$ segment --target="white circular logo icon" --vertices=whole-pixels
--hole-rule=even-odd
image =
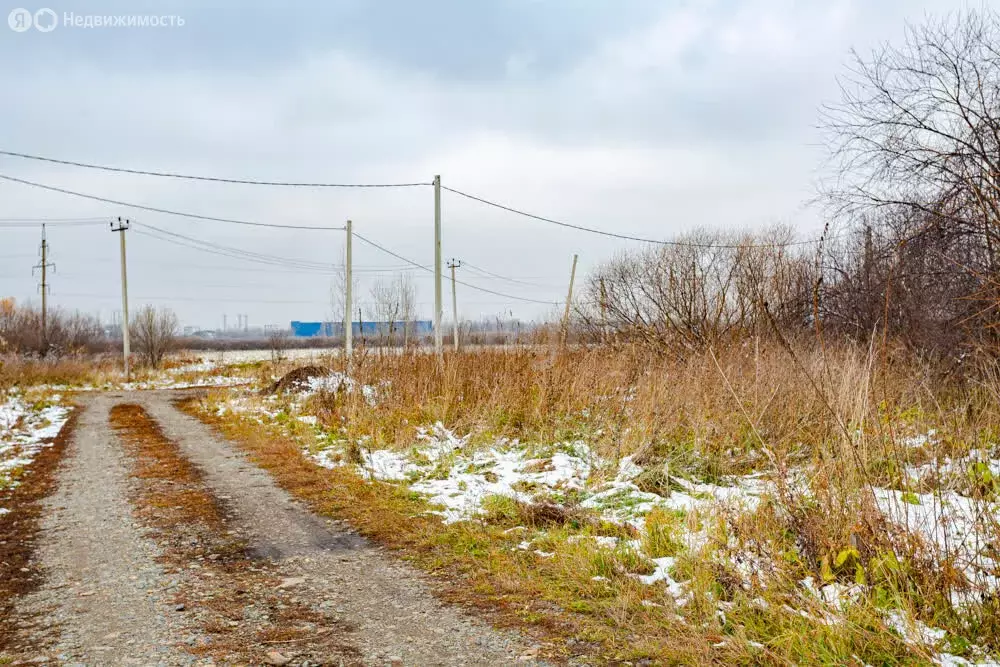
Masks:
[[[9,13],[8,20],[8,24],[11,29],[16,32],[24,32],[30,29],[32,25],[32,15],[29,10],[22,8],[16,8]]]
[[[43,8],[34,13],[34,23],[37,30],[44,33],[51,32],[58,24],[58,18],[55,12],[49,8]]]

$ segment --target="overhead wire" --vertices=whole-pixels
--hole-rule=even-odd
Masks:
[[[109,217],[97,218],[61,219],[42,218],[26,219],[9,218],[5,219],[0,219],[0,228],[30,228],[38,227],[45,225],[52,228],[63,227],[71,227],[105,225],[110,221]]]
[[[553,289],[552,285],[545,285],[520,279],[513,278],[494,273],[476,266],[462,259],[461,264],[462,268],[468,268],[485,276],[527,286],[545,289]]]
[[[45,190],[135,209],[205,221],[237,224],[246,226],[308,230],[315,231],[342,231],[344,227],[334,227],[278,224],[210,216],[127,202],[57,187],[0,174],[0,179],[39,188]]]
[[[556,225],[562,227],[624,240],[628,240],[667,246],[690,247],[709,249],[715,248],[726,249],[766,247],[785,247],[816,244],[820,239],[774,243],[748,244],[740,243],[703,243],[684,241],[656,239],[612,232],[558,220],[528,212],[453,188],[441,185],[441,189],[471,200],[524,217]]]
[[[241,179],[119,167],[37,155],[0,149],[0,155],[17,158],[108,172],[196,181],[250,185],[304,188],[404,188],[432,186],[430,182],[371,183],[346,183],[279,181],[252,179]],[[564,221],[540,215],[441,184],[441,189],[476,202],[524,217],[566,228],[607,237],[666,246],[705,248],[723,248],[789,247],[815,244],[822,239],[765,243],[721,243],[674,240],[666,240],[608,231]],[[2,179],[113,204],[161,213],[211,221],[258,226],[306,229],[340,229],[334,228],[273,224],[205,216],[122,202],[0,175]]]
[[[253,252],[230,246],[200,240],[153,226],[146,223],[136,223],[133,231],[141,235],[148,236],[178,245],[225,257],[264,264],[302,269],[309,271],[330,272],[334,270],[335,266],[330,264]]]
[[[130,299],[157,301],[207,302],[216,303],[222,302],[229,303],[254,303],[279,304],[315,305],[315,300],[264,299],[232,297],[179,297],[140,295],[130,295]],[[117,301],[120,297],[116,297],[112,295],[92,293],[81,293],[61,292],[57,291],[52,294],[57,297],[98,298]]]
[[[481,287],[473,284],[462,281],[456,279],[454,283],[462,285],[475,290],[501,297],[525,302],[549,305],[558,305],[558,301],[546,301],[511,295]],[[424,266],[386,248],[375,242],[370,240],[354,231],[353,236],[367,244],[383,252],[425,271],[433,272],[432,268]]]
[[[11,151],[0,150],[0,155],[50,163],[109,172],[187,180],[249,185],[304,188],[403,188],[432,186],[431,182],[373,183],[294,182],[250,179],[242,179],[197,175],[109,166],[35,155]]]
[[[107,217],[79,217],[63,218],[41,217],[27,218],[29,217],[11,217],[9,218],[0,218],[0,223],[46,223],[50,224],[88,222],[107,221]]]

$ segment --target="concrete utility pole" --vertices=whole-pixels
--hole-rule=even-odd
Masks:
[[[129,228],[130,220],[119,217],[116,222],[111,222],[111,231],[120,233],[121,276],[122,298],[122,324],[123,346],[123,367],[126,382],[130,381],[130,350],[127,281],[126,254],[126,246],[125,231]]]
[[[568,292],[562,325],[562,344],[565,345],[567,340],[569,323],[570,310],[572,299],[574,281],[578,258],[577,254],[574,253]]]
[[[440,357],[443,353],[443,342],[441,324],[443,308],[442,301],[442,263],[441,230],[441,182],[440,175],[436,175],[433,180],[434,192],[434,209],[435,237],[434,248],[435,254],[434,275],[435,302],[434,323],[435,351]]]
[[[459,328],[457,312],[457,300],[456,283],[455,270],[461,266],[461,261],[453,259],[447,264],[451,271],[453,305],[453,347],[456,352],[459,350]]]
[[[47,329],[47,297],[49,286],[47,279],[47,269],[51,266],[55,271],[55,265],[48,262],[47,257],[48,246],[45,233],[45,225],[42,223],[42,236],[40,250],[41,262],[32,269],[33,275],[35,269],[40,269],[41,275],[41,283],[40,287],[42,307],[41,308],[41,337],[42,355],[46,354],[48,350]]]
[[[346,232],[345,249],[345,299],[344,322],[344,352],[346,357],[351,357],[353,352],[352,325],[352,221],[347,219],[345,228]]]

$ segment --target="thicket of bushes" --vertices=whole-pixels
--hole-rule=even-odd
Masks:
[[[703,349],[745,335],[788,337],[816,333],[864,342],[884,336],[903,342],[909,349],[939,355],[961,354],[973,348],[996,354],[1000,321],[1000,17],[984,9],[909,28],[903,45],[883,48],[866,57],[858,55],[843,82],[841,100],[825,109],[823,124],[829,148],[828,177],[820,193],[831,222],[820,241],[798,244],[789,229],[776,228],[757,234],[699,231],[662,246],[618,254],[590,277],[578,309],[583,327],[591,336],[646,343],[665,350]]]
[[[12,298],[0,299],[0,353],[49,355],[58,356],[80,352],[98,352],[106,350],[108,345],[102,326],[95,317],[77,312],[69,312],[59,309],[50,309],[46,314],[46,324],[42,327],[42,314],[40,309],[32,306],[18,305]]]

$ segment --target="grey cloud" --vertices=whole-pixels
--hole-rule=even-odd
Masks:
[[[603,228],[662,236],[698,226],[749,226],[782,219],[808,231],[817,227],[816,213],[803,209],[815,164],[815,109],[831,95],[848,48],[898,34],[904,20],[955,2],[797,4],[778,0],[673,4],[507,0],[495,2],[291,3],[281,11],[261,2],[206,7],[192,2],[92,3],[76,12],[183,14],[184,29],[79,31],[16,35],[0,26],[0,57],[12,65],[1,74],[0,147],[104,163],[200,173],[303,180],[369,181],[424,180],[440,172],[448,183],[541,213]],[[0,159],[0,172],[122,199],[230,217],[327,225],[355,218],[360,231],[423,263],[430,259],[430,191],[320,192],[233,188],[85,172]],[[250,312],[254,322],[325,316],[327,282],[323,277],[253,273],[253,267],[136,237],[134,243],[136,295],[178,295],[177,310],[191,323],[214,324],[222,312]],[[501,273],[534,278],[555,288],[537,292],[502,283],[488,286],[527,296],[562,299],[570,255],[580,252],[584,271],[619,246],[601,238],[572,233],[445,196],[445,252]],[[115,309],[115,246],[109,232],[89,229],[51,232],[61,271],[54,293],[100,293],[101,297],[64,297],[63,304]],[[247,249],[319,261],[337,261],[341,249],[338,234],[309,236],[194,223],[128,210],[141,220]],[[120,209],[0,183],[0,215],[104,215]],[[313,304],[239,306],[228,301],[247,292],[238,285],[272,284],[257,291],[264,302],[284,298]],[[13,278],[0,278],[0,291],[28,297],[34,289],[29,272],[19,266]],[[496,298],[459,289],[467,315],[496,312]],[[4,247],[33,253],[37,233],[2,230]],[[358,262],[398,266],[397,261],[360,246]],[[423,276],[417,283],[425,315],[433,290]],[[545,307],[514,305],[519,315],[539,315]],[[177,273],[170,264],[209,267]]]

